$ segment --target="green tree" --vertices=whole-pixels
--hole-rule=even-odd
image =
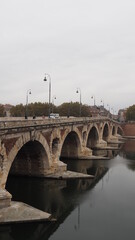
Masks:
[[[69,107],[70,107],[69,103],[64,103],[60,105],[56,108],[57,114],[58,112],[60,116],[67,116],[69,111]]]
[[[25,106],[22,105],[24,104],[19,104],[17,105],[12,107],[10,111],[11,112],[11,116],[16,117],[24,117],[25,115]]]
[[[70,116],[79,117],[80,113],[80,103],[78,102],[71,102],[69,103],[64,103],[57,107],[56,111],[61,115],[59,116]],[[90,113],[89,106],[81,104],[81,116],[84,117],[90,116]]]
[[[127,109],[126,116],[126,120],[129,121],[135,121],[135,105],[131,106]]]
[[[48,116],[49,112],[49,105],[48,103],[34,102],[36,103],[32,103],[28,105],[28,110],[29,116]],[[51,109],[51,106],[50,107]]]
[[[90,117],[91,113],[90,114],[90,109],[88,105],[82,105],[82,108],[81,113],[82,117]]]
[[[50,112],[59,113],[60,116],[70,116],[79,117],[80,113],[80,103],[78,102],[72,102],[68,103],[64,103],[58,106],[52,105],[51,103],[50,108]],[[27,109],[27,115],[32,117],[33,116],[48,116],[49,112],[49,105],[48,103],[34,102],[36,103],[32,103],[28,104]],[[15,117],[24,117],[26,113],[26,106],[22,104],[20,104],[11,108],[11,115]],[[81,116],[84,117],[90,116],[90,113],[89,106],[81,104]]]
[[[3,117],[4,115],[4,107],[1,103],[0,105],[0,117]]]

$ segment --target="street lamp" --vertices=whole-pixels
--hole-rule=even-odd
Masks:
[[[26,101],[25,114],[25,119],[29,118],[28,117],[28,95],[31,94],[31,89],[29,89],[28,91],[27,89],[26,96]]]
[[[90,98],[94,100],[94,107],[96,105],[95,102],[95,96],[94,95]]]
[[[80,108],[79,115],[81,118],[81,89],[79,88],[77,88],[76,93],[80,93]]]
[[[112,118],[114,118],[114,108],[111,108],[111,109],[113,112]]]
[[[70,116],[70,112],[71,108],[70,110],[71,106],[71,102],[69,102],[68,105],[67,117],[69,118]]]
[[[50,119],[50,111],[51,97],[51,78],[49,74],[45,73],[44,81],[47,81],[47,77],[49,80],[49,114],[48,115]]]
[[[54,101],[56,98],[56,96],[53,96],[52,101],[52,114],[53,112]]]
[[[110,105],[108,103],[107,105],[109,108],[109,113],[110,111]]]

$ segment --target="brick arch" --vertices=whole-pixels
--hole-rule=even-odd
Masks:
[[[72,129],[67,129],[64,134],[61,140],[61,142],[59,152],[61,157],[65,157],[69,158],[70,157],[78,157],[80,150],[81,152],[82,144],[82,140],[81,135],[78,129],[76,128]],[[67,148],[65,152],[63,152],[63,148],[65,147],[64,144],[67,144]]]
[[[99,136],[99,129],[97,124],[95,123],[93,123],[89,125],[87,132],[87,138],[92,127],[95,127],[97,130]]]
[[[99,130],[97,125],[96,124],[92,124],[94,125],[90,126],[88,132],[86,140],[86,145],[88,148],[92,148],[96,146],[96,145],[99,140]]]
[[[111,130],[112,135],[113,137],[116,133],[116,126],[114,125],[112,125]]]
[[[124,135],[124,132],[121,126],[117,126],[117,130],[116,131],[117,135],[122,135],[120,136]]]
[[[39,132],[35,132],[33,137],[32,138],[31,134],[25,133],[18,139],[10,151],[7,157],[7,164],[6,166],[4,180],[4,181],[6,185],[7,178],[12,165],[16,157],[19,152],[27,143],[32,142],[30,143],[34,142],[40,144],[44,150],[46,156],[47,164],[46,164],[48,167],[49,168],[51,164],[51,158],[50,154],[49,147],[46,140],[43,135]],[[44,165],[44,163],[42,164]]]
[[[107,141],[110,135],[110,127],[108,122],[106,122],[103,124],[102,131],[102,139],[106,141]]]

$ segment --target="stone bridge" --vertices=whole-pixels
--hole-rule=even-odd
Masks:
[[[118,142],[118,137],[124,133],[119,123],[108,118],[100,118],[75,118],[42,120],[6,121],[8,122],[1,121],[0,124],[0,207],[7,206],[10,204],[11,196],[5,189],[8,176],[10,174],[28,176],[43,177],[50,173],[54,173],[58,171],[66,171],[66,164],[60,161],[63,158],[72,158],[70,159],[84,158],[92,155],[92,150],[96,148],[103,148],[107,147],[108,143],[114,142]]]

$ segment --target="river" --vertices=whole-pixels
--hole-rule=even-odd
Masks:
[[[68,160],[68,169],[95,175],[94,180],[51,180],[31,178],[15,177],[9,177],[6,188],[13,196],[13,200],[22,201],[44,211],[51,213],[56,220],[58,221],[49,223],[36,223],[14,224],[0,227],[0,240],[70,240],[83,240],[115,240],[135,240],[135,141],[128,141],[122,145],[120,151],[113,151],[109,150],[106,154],[112,158],[109,160]]]

